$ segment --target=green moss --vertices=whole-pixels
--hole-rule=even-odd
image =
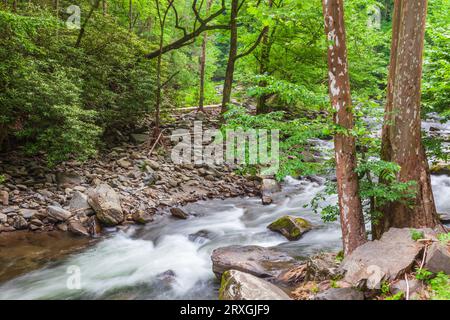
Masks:
[[[219,290],[219,300],[225,300],[224,297],[224,295],[227,289],[231,276],[229,269],[222,274],[221,280],[221,284]]]
[[[302,234],[311,229],[310,223],[304,219],[297,217],[288,216],[284,216],[271,223],[267,228],[275,232],[279,232],[283,235],[290,240],[298,240]]]

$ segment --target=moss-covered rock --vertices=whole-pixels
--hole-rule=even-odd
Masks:
[[[221,281],[221,286],[219,290],[219,299],[222,300],[291,300],[291,298],[281,289],[267,281],[256,277],[250,274],[235,270],[228,270],[223,273]]]
[[[298,217],[290,216],[283,216],[266,227],[273,231],[281,233],[284,236],[291,241],[300,239],[304,233],[308,232],[312,227],[310,223],[306,220],[302,218]]]
[[[450,175],[450,164],[448,163],[439,163],[431,166],[430,171],[432,173],[438,175]]]

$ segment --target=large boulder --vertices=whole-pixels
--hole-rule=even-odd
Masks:
[[[380,240],[370,241],[359,247],[343,260],[341,267],[345,273],[344,280],[354,286],[365,286],[370,289],[379,289],[382,281],[389,281],[397,279],[411,268],[414,263],[416,258],[421,252],[423,248],[422,244],[413,240],[411,236],[411,229],[406,228],[404,229],[392,228],[384,234]]]
[[[450,275],[450,248],[448,244],[443,243],[439,242],[435,242],[429,247],[426,254],[426,258],[424,268],[434,273],[443,272]]]
[[[311,224],[303,218],[291,216],[283,216],[266,227],[273,231],[281,233],[284,236],[290,241],[297,240],[301,238],[303,234],[310,230],[311,230]]]
[[[364,300],[364,294],[360,291],[354,288],[348,287],[350,288],[331,288],[322,292],[318,294],[314,297],[314,300]]]
[[[112,187],[106,184],[100,184],[94,189],[90,189],[88,193],[88,201],[91,206],[94,210],[99,221],[104,224],[108,226],[114,226],[123,222],[124,216],[119,196]]]
[[[256,246],[249,246],[231,245],[233,246],[222,247],[214,250],[211,257],[213,265],[213,271],[219,279],[225,271],[232,269],[252,274],[258,277],[267,278],[274,278],[281,274],[282,272],[300,264],[300,262],[291,256],[283,252],[281,252],[273,248],[267,248]]]
[[[250,274],[235,270],[230,270],[223,273],[222,277],[221,286],[219,292],[219,299],[222,300],[291,300],[291,298],[282,290],[269,282],[254,276]]]

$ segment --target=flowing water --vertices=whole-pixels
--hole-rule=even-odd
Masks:
[[[218,283],[211,270],[210,254],[214,248],[232,244],[270,246],[278,246],[301,258],[320,251],[337,251],[341,249],[340,230],[338,223],[323,223],[318,215],[304,207],[316,193],[323,189],[322,181],[296,180],[289,177],[284,185],[283,191],[276,196],[274,204],[267,206],[262,206],[259,198],[240,198],[204,201],[188,205],[183,208],[193,216],[186,220],[178,220],[168,215],[160,216],[158,221],[142,227],[131,227],[127,230],[114,233],[78,252],[47,263],[41,268],[14,278],[0,284],[0,299],[213,299],[217,299]],[[286,214],[300,216],[310,220],[316,227],[297,241],[289,242],[279,234],[270,231],[265,227],[277,218]],[[437,205],[440,211],[449,211],[450,176],[435,176],[432,180]],[[69,288],[73,274],[79,274],[81,279],[80,288]],[[334,203],[336,198],[328,198],[325,203]],[[58,240],[46,246],[58,246]],[[4,264],[0,268],[9,267]]]
[[[287,177],[281,192],[274,197],[274,204],[263,206],[259,198],[238,198],[222,200],[209,200],[187,205],[184,210],[192,215],[186,220],[177,220],[167,214],[158,217],[156,222],[140,227],[133,226],[124,231],[115,232],[97,241],[84,241],[71,239],[66,236],[22,236],[22,241],[0,241],[0,299],[217,299],[219,283],[212,272],[210,254],[216,248],[233,244],[267,246],[278,246],[300,258],[322,251],[337,251],[341,249],[340,228],[338,223],[324,223],[309,207],[305,207],[317,193],[323,190],[324,178],[297,180]],[[316,226],[297,241],[288,242],[284,237],[267,229],[269,223],[286,214],[300,216],[309,220]],[[450,176],[432,176],[433,190],[438,211],[450,213]],[[329,141],[316,141],[321,149],[329,149],[333,143]],[[336,197],[329,197],[321,205],[336,203]],[[81,279],[79,288],[76,279]]]

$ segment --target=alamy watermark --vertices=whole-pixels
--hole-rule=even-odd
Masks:
[[[260,165],[262,175],[273,175],[278,171],[279,165],[279,130],[275,129],[270,130],[262,129],[249,129],[245,130],[241,128],[220,130],[216,129],[211,129],[203,130],[203,125],[201,121],[194,121],[193,130],[183,129],[179,129],[172,131],[171,140],[178,143],[173,147],[171,154],[172,161],[176,164],[194,164],[199,165],[203,164],[212,165],[235,164],[240,165]]]

